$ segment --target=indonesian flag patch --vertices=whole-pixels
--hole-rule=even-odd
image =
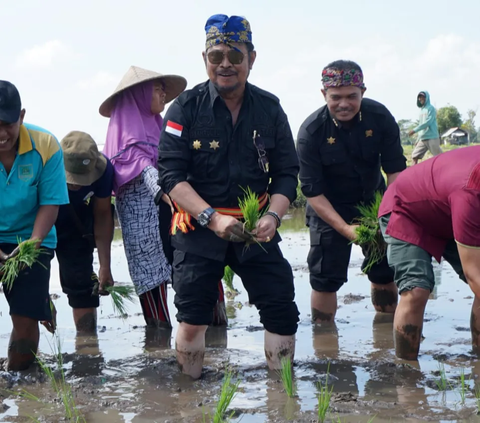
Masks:
[[[183,130],[183,126],[169,120],[167,123],[165,131],[168,133],[169,133],[178,137],[181,137],[182,135]]]

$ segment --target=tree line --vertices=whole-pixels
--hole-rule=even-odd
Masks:
[[[480,128],[475,127],[476,110],[469,109],[467,112],[465,120],[456,107],[452,105],[448,105],[437,110],[437,118],[438,128],[440,136],[451,128],[458,127],[466,131],[469,135],[469,140],[474,143],[480,141]],[[411,145],[415,143],[416,139],[416,134],[412,137],[408,136],[409,131],[418,126],[419,122],[407,119],[402,119],[397,122],[399,126],[400,130],[402,144],[407,145]]]

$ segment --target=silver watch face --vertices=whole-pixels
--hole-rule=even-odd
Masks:
[[[206,213],[202,212],[198,217],[198,223],[203,227],[204,227],[208,226],[209,222],[208,214],[207,216]]]

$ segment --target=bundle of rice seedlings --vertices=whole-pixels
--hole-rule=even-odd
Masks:
[[[233,270],[228,266],[226,266],[224,270],[224,273],[223,280],[227,289],[226,295],[230,298],[235,296],[239,294],[239,291],[235,289],[234,284],[233,286],[233,281],[235,274]]]
[[[19,251],[17,255],[7,260],[0,268],[0,272],[2,275],[0,282],[10,291],[16,279],[19,275],[20,271],[27,267],[29,268],[33,266],[38,260],[39,255],[43,253],[42,249],[35,247],[39,241],[38,239],[31,239],[23,242],[19,239],[18,241],[19,247]]]
[[[125,318],[127,315],[128,306],[125,302],[129,302],[133,303],[135,300],[135,288],[131,285],[115,285],[113,286],[109,286],[105,289],[110,295],[112,299],[112,303],[114,312],[122,318]]]
[[[385,254],[386,246],[380,231],[378,216],[379,209],[382,199],[382,194],[376,191],[374,201],[369,205],[361,205],[357,206],[361,216],[354,222],[360,225],[356,228],[357,237],[355,241],[357,243],[363,248],[369,260],[362,270],[366,274],[372,267],[372,266],[381,261]]]
[[[250,233],[256,229],[257,222],[261,219],[268,209],[267,207],[262,211],[260,211],[260,203],[259,198],[248,186],[246,189],[242,188],[245,194],[243,199],[239,198],[239,207],[242,213],[244,221],[244,227],[247,232]],[[254,242],[255,242],[259,245],[265,250],[253,235],[251,241],[247,241],[246,244],[247,247]]]

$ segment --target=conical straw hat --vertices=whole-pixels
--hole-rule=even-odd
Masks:
[[[111,96],[108,97],[101,105],[99,109],[100,114],[105,117],[110,117],[115,103],[116,96],[121,92],[133,86],[146,81],[155,80],[161,80],[165,85],[166,98],[164,103],[168,103],[173,100],[185,90],[187,83],[186,78],[176,75],[165,75],[134,66],[131,66],[118,85]]]

